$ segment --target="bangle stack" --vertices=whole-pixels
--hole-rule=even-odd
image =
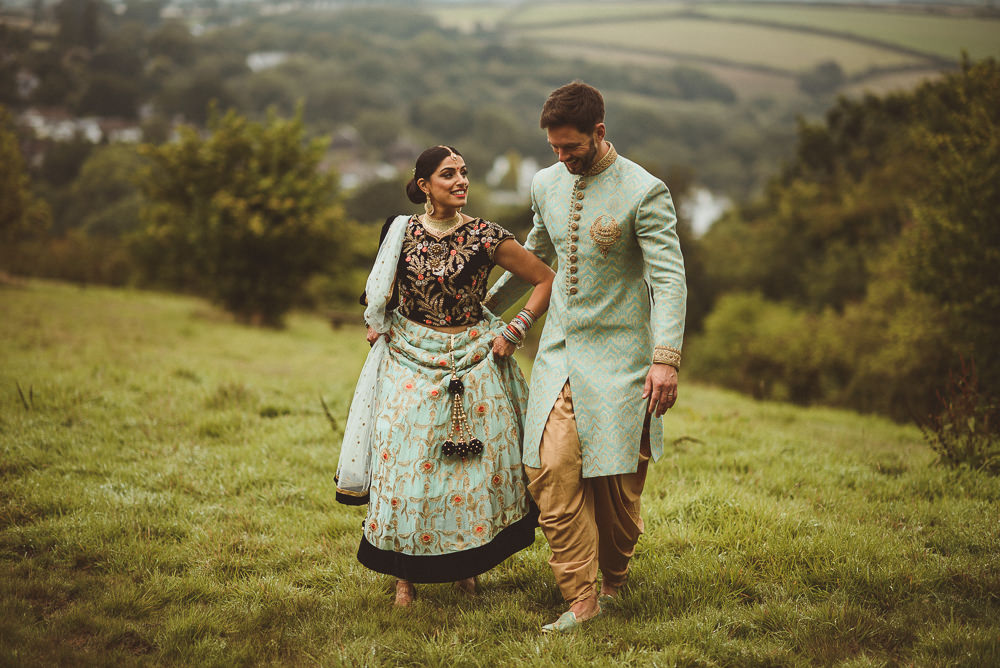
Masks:
[[[534,313],[525,307],[513,318],[502,331],[501,334],[505,339],[519,348],[523,345],[524,338],[527,332],[535,322],[536,317]]]

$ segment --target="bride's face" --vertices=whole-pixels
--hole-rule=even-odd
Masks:
[[[436,216],[440,214],[442,209],[453,211],[462,207],[467,203],[469,183],[467,168],[464,159],[456,154],[451,154],[443,159],[428,179],[424,179],[418,184],[428,196],[429,200],[434,207]]]

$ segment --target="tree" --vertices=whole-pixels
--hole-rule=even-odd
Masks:
[[[68,191],[67,224],[69,228],[81,228],[87,235],[106,237],[121,237],[139,230],[140,197],[134,176],[140,172],[145,162],[132,145],[119,143],[97,147],[82,166],[76,179]]]
[[[196,290],[210,297],[243,322],[277,327],[309,277],[337,257],[338,246],[334,238],[343,217],[334,200],[336,176],[318,170],[327,143],[323,140],[305,141],[301,110],[293,119],[280,119],[272,113],[264,123],[254,123],[232,111],[222,115],[212,111],[204,140],[193,127],[182,127],[178,142],[157,146],[146,145],[141,149],[151,163],[140,175],[140,187],[148,203],[142,215],[149,228],[140,252],[154,277],[178,287]]]
[[[78,111],[84,115],[115,116],[132,119],[136,117],[141,99],[141,92],[138,85],[131,79],[113,74],[95,73],[91,78],[89,84],[82,97],[78,106]]]
[[[26,237],[45,229],[50,222],[49,206],[37,199],[31,191],[29,179],[17,139],[12,127],[10,116],[4,108],[0,106],[0,243],[5,247]]]
[[[991,59],[972,65],[966,58],[961,71],[936,86],[937,95],[929,98],[928,111],[906,141],[907,154],[926,156],[923,182],[928,186],[920,190],[912,209],[914,219],[909,277],[913,287],[937,300],[956,320],[955,338],[970,345],[966,353],[976,362],[985,389],[1000,397],[1000,354],[997,343],[1000,332],[1000,285],[996,279],[1000,268],[1000,64]]]
[[[743,206],[712,227],[702,240],[710,293],[706,302],[738,291],[755,291],[766,299],[814,318],[822,317],[822,327],[800,332],[803,343],[831,331],[838,332],[835,355],[813,350],[817,382],[802,396],[907,418],[932,409],[949,373],[960,369],[962,359],[975,363],[984,397],[1000,397],[1000,291],[996,279],[1000,249],[1000,66],[992,58],[973,65],[966,61],[961,71],[924,84],[913,92],[858,100],[842,99],[828,112],[825,125],[802,125],[796,157],[769,186],[764,198]],[[775,343],[775,337],[763,321],[753,321],[740,334],[749,340]],[[738,352],[713,351],[715,369],[727,364],[730,374],[740,373]],[[771,366],[767,372],[791,387],[794,375],[807,376],[804,368]],[[742,316],[731,309],[728,316],[708,317],[710,326],[734,325]],[[722,381],[745,386],[751,379]],[[788,341],[774,345],[791,349]]]
[[[798,85],[801,90],[812,95],[822,95],[832,93],[845,82],[846,78],[840,65],[834,61],[824,61],[813,68],[803,73],[798,76]]]

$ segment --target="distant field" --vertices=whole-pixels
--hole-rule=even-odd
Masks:
[[[957,62],[963,49],[973,58],[1000,57],[1000,19],[973,16],[974,5],[949,7],[947,15],[888,7],[815,5],[788,3],[694,3],[633,1],[613,3],[581,2],[546,2],[509,6],[476,5],[457,8],[440,5],[431,10],[443,24],[470,31],[476,26],[505,31],[510,38],[536,45],[558,55],[622,65],[673,66],[686,63],[709,70],[745,98],[762,95],[782,97],[798,94],[795,76],[825,61],[836,61],[847,74],[862,79],[845,86],[843,92],[896,90],[940,72],[943,59]]]
[[[893,73],[867,78],[860,82],[843,87],[840,92],[846,95],[852,96],[866,93],[881,94],[893,92],[912,90],[925,81],[941,76],[939,71],[928,69]]]
[[[732,4],[718,5],[699,5],[696,9],[702,13],[718,17],[751,19],[841,32],[895,44],[907,48],[957,60],[963,47],[972,58],[1000,57],[1000,20],[977,17],[960,17],[905,13],[897,11],[849,7],[845,8]]]
[[[824,61],[837,61],[847,74],[855,74],[876,67],[893,67],[915,65],[922,61],[919,57],[829,37],[769,27],[688,19],[667,19],[633,22],[599,23],[569,26],[564,28],[550,27],[535,29],[524,33],[540,43],[557,41],[584,45],[590,44],[674,55],[682,54],[687,57],[719,60],[792,73],[805,71]]]
[[[743,67],[738,64],[728,65],[709,64],[702,62],[693,63],[685,59],[668,55],[622,49],[615,46],[603,46],[560,43],[549,45],[545,50],[559,57],[585,59],[598,59],[607,64],[627,66],[636,65],[647,67],[672,67],[680,65],[694,66],[709,72],[734,89],[738,95],[746,98],[765,97],[787,98],[799,93],[795,79],[787,74],[757,71]]]
[[[576,3],[540,3],[525,5],[512,14],[509,21],[512,26],[519,27],[534,24],[571,20],[575,21],[592,19],[597,20],[622,18],[631,15],[642,15],[669,14],[684,9],[685,5],[679,2],[618,2],[598,3],[578,2]]]
[[[490,30],[496,28],[499,21],[511,11],[508,7],[496,5],[486,6],[479,5],[467,6],[460,6],[449,5],[435,8],[430,11],[441,25],[458,29],[464,32],[473,32],[477,26]]]

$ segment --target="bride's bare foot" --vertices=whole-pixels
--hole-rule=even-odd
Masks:
[[[416,593],[413,584],[405,580],[397,580],[396,585],[396,589],[394,605],[398,607],[408,607],[416,597]]]
[[[468,595],[475,595],[477,586],[475,576],[454,582],[454,586],[460,591]]]

